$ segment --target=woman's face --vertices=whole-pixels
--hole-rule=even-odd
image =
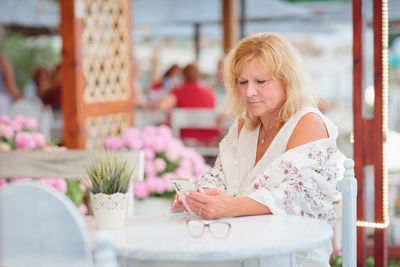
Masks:
[[[286,93],[282,81],[265,73],[255,60],[249,60],[244,66],[237,80],[240,96],[249,111],[255,116],[261,116],[279,112],[286,99]]]

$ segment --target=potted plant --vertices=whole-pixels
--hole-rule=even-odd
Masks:
[[[125,159],[118,158],[113,154],[108,152],[90,160],[84,165],[88,178],[84,180],[89,188],[90,194],[90,199],[93,212],[98,229],[115,229],[123,227],[125,222],[128,203],[129,187],[132,176],[133,169]]]

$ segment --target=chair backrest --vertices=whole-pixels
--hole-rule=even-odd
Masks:
[[[176,138],[181,138],[181,129],[189,128],[194,129],[214,129],[218,127],[218,119],[219,115],[215,109],[199,108],[176,108],[172,110],[171,117],[171,128],[173,133]],[[208,156],[215,157],[219,154],[219,150],[218,146],[206,146],[198,145],[194,143],[192,144],[186,144],[192,147],[199,153],[203,156]]]
[[[12,103],[12,104],[10,108],[10,113],[9,111],[11,117],[14,117],[18,115],[22,115],[22,116],[35,118],[39,123],[41,119],[41,115],[43,106],[40,100],[22,98]]]
[[[343,179],[339,181],[337,187],[338,191],[342,193],[342,236],[341,234],[342,242],[342,251],[343,267],[351,267],[356,266],[357,247],[356,242],[357,242],[356,217],[357,207],[356,203],[357,199],[357,181],[354,176],[354,161],[350,159],[345,159],[344,164],[344,174]]]
[[[84,220],[70,199],[53,188],[34,182],[21,182],[6,186],[0,192],[0,266],[48,266],[60,264],[67,266],[90,266],[92,261],[89,235]]]
[[[196,129],[197,128],[201,129],[212,128],[216,128],[218,123],[217,122],[218,116],[219,116],[215,109],[199,108],[176,108],[172,110],[171,117],[171,128],[175,137],[180,138],[180,130],[184,128],[192,128]]]

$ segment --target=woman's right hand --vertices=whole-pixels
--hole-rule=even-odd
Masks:
[[[178,194],[175,194],[174,200],[173,203],[171,207],[171,211],[180,210],[182,210],[187,211],[187,210],[183,203],[180,199]]]

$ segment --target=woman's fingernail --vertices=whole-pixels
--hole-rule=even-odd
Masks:
[[[200,187],[199,190],[199,192],[204,192],[203,188]]]

